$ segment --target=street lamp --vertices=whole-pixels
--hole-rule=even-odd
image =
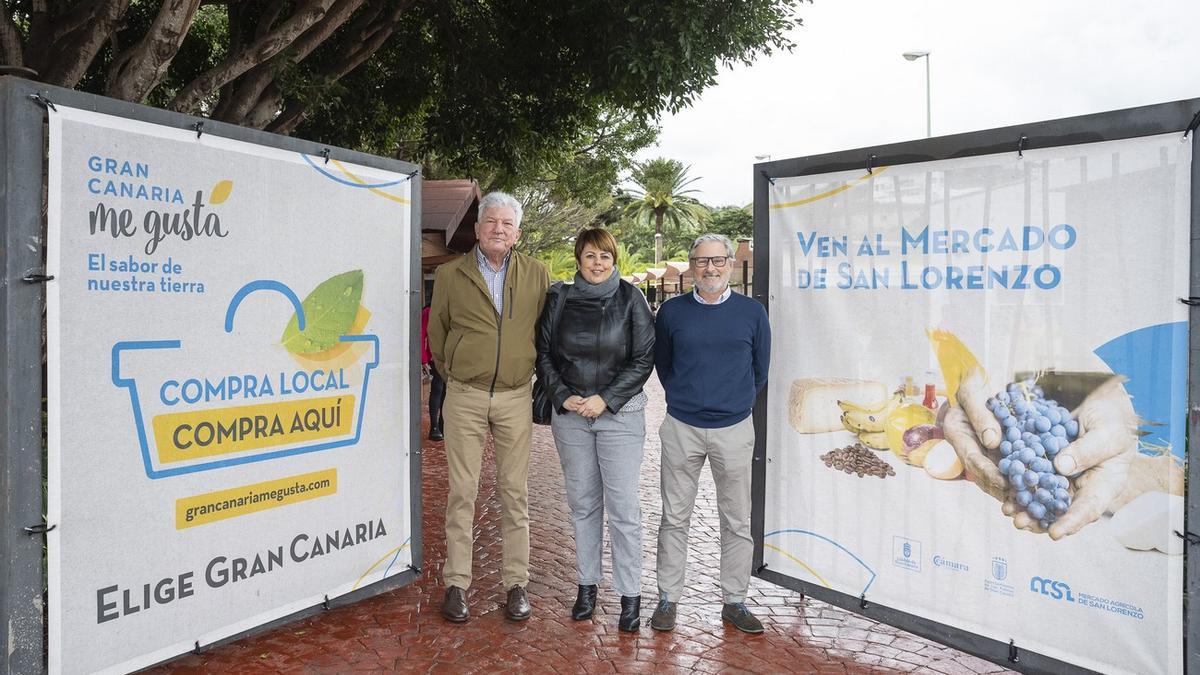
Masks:
[[[931,137],[931,127],[930,68],[930,51],[911,51],[903,53],[903,57],[909,61],[914,61],[920,58],[925,58],[926,72],[927,132],[927,137]]]

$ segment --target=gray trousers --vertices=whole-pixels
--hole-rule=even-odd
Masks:
[[[667,414],[660,429],[662,450],[661,471],[662,514],[658,539],[657,574],[660,596],[671,602],[679,602],[684,587],[689,528],[701,470],[708,457],[716,488],[721,544],[720,583],[725,604],[745,602],[751,573],[753,549],[750,524],[752,459],[755,436],[752,418],[748,417],[737,424],[725,428],[709,429],[690,426]]]
[[[606,509],[612,551],[613,589],[622,596],[637,596],[641,595],[642,541],[641,513],[638,487],[645,437],[644,410],[614,414],[606,411],[592,422],[573,411],[563,415],[554,412],[551,425],[564,474],[567,499],[575,534],[578,585],[598,585],[602,580],[603,521]]]

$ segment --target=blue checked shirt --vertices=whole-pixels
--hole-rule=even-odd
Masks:
[[[503,310],[503,290],[508,266],[511,255],[511,251],[505,256],[504,261],[499,270],[493,270],[481,250],[476,246],[476,256],[479,269],[488,288],[497,313],[501,314]]]

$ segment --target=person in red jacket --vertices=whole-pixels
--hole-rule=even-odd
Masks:
[[[429,439],[439,441],[444,439],[442,409],[446,391],[445,383],[434,364],[431,351],[428,344],[427,332],[430,310],[430,305],[428,299],[422,311],[421,334],[421,344],[422,376],[431,378],[430,393],[428,406],[429,410],[430,424]]]

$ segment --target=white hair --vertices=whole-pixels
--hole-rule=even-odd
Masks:
[[[514,212],[516,228],[520,228],[523,212],[523,207],[519,200],[507,193],[499,191],[493,191],[484,196],[480,201],[478,211],[480,221],[488,209],[497,207],[510,209]]]
[[[701,235],[695,239],[689,250],[689,258],[695,253],[696,249],[706,242],[718,242],[723,244],[727,253],[727,257],[731,258],[735,258],[735,248],[731,240],[724,235],[716,233],[707,233]]]

